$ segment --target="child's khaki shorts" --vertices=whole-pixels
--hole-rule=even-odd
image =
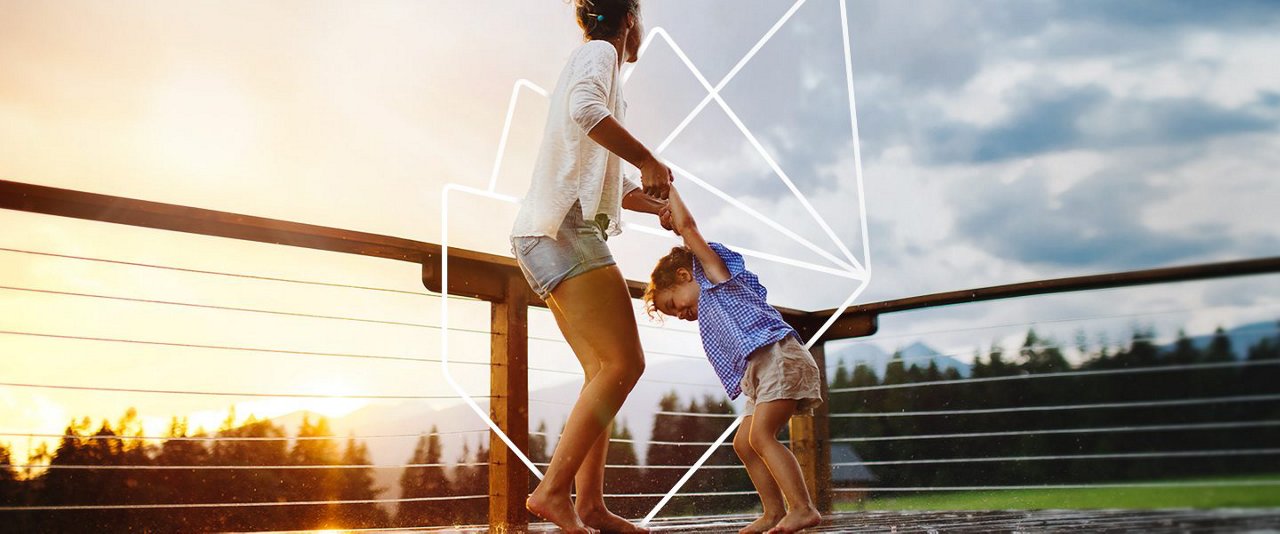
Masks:
[[[747,399],[743,415],[753,415],[756,404],[779,400],[797,400],[796,415],[811,415],[814,408],[822,402],[819,370],[812,355],[791,335],[782,340],[759,348],[748,357],[746,372],[740,386]]]

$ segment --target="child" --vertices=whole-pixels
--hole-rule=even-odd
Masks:
[[[766,291],[756,275],[746,270],[743,257],[720,244],[706,242],[674,187],[670,188],[669,207],[660,214],[664,223],[682,237],[686,246],[675,248],[657,263],[644,297],[649,314],[656,312],[690,321],[697,320],[706,353],[731,400],[743,393],[747,398],[745,417],[732,445],[744,464],[762,501],[763,515],[739,533],[792,533],[818,524],[821,518],[809,495],[795,456],[776,439],[780,428],[797,412],[811,413],[814,406],[821,402],[820,375],[812,355],[799,343],[798,333],[783,321],[781,315],[766,302]]]

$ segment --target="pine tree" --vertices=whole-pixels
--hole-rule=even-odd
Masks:
[[[165,439],[155,459],[155,464],[163,466],[203,466],[211,464],[211,453],[204,441],[181,439],[191,437],[204,437],[204,432],[188,436],[188,419],[173,416]],[[207,488],[216,477],[212,471],[196,469],[190,470],[166,470],[157,471],[158,479],[153,490],[154,502],[183,504],[201,502],[203,495],[197,488]],[[208,529],[216,510],[196,508],[181,514],[154,514],[164,516],[164,530],[177,531],[194,531]]]
[[[312,424],[309,414],[304,416],[296,441],[289,454],[288,465],[303,466],[336,465],[340,459],[336,443],[330,439],[333,435],[326,418],[320,417]],[[293,501],[333,501],[338,499],[340,469],[307,468],[290,470],[286,479],[289,485],[288,494]],[[292,518],[291,529],[325,529],[338,524],[339,505],[335,504],[291,506]]]
[[[458,459],[458,465],[454,471],[453,494],[459,496],[488,495],[488,459],[489,451],[482,441],[478,441],[474,455],[465,441],[462,453]],[[449,508],[452,513],[450,519],[453,524],[483,524],[487,517],[488,502],[486,498],[466,498],[450,502]]]
[[[268,420],[259,420],[253,415],[237,426],[235,412],[232,408],[215,436],[230,439],[215,441],[211,450],[210,461],[212,465],[245,466],[286,465],[288,461],[288,451],[285,430]],[[201,493],[200,502],[261,502],[281,499],[294,500],[291,470],[259,469],[212,470],[209,485],[195,489]],[[222,509],[212,516],[211,530],[286,530],[294,528],[295,515],[291,508],[311,508],[308,506],[269,506],[263,507]],[[256,438],[251,440],[243,440],[238,438]]]
[[[347,468],[340,470],[338,498],[345,501],[377,499],[384,490],[376,487],[372,468]],[[347,528],[372,528],[388,526],[389,518],[385,510],[377,504],[349,504],[343,506],[339,513],[341,527]],[[372,465],[367,445],[358,442],[352,437],[348,437],[341,461],[341,465]]]
[[[0,442],[0,505],[11,506],[19,504],[17,499],[19,494],[20,482],[17,476],[17,472],[12,466],[12,457],[10,447],[6,444]]]
[[[545,464],[550,462],[550,455],[548,451],[548,446],[549,440],[547,434],[547,426],[545,420],[539,422],[536,433],[532,433],[529,438],[529,459],[536,464]]]
[[[830,387],[834,389],[849,387],[850,377],[849,371],[842,358],[837,364],[837,368],[832,381]]]
[[[632,434],[624,421],[611,425],[610,442],[606,457],[606,465],[626,465],[631,466],[638,465],[638,458],[634,447]]]
[[[38,505],[60,505],[93,504],[88,502],[93,496],[86,495],[88,479],[88,472],[74,469],[59,469],[55,467],[46,470],[39,480],[40,493],[37,500]],[[49,457],[50,466],[67,465],[85,465],[87,440],[82,437],[88,434],[91,421],[86,417],[79,421],[72,420],[65,429],[58,446]],[[47,528],[52,531],[74,531],[77,525],[68,514],[49,516]],[[81,522],[94,517],[87,515],[79,518]]]
[[[1052,340],[1040,338],[1033,329],[1029,329],[1020,353],[1021,360],[1020,364],[1022,369],[1031,374],[1061,372],[1071,368],[1063,355],[1061,350]]]
[[[406,468],[401,474],[400,483],[403,498],[441,497],[450,494],[451,484],[444,469],[441,465],[442,447],[437,428],[433,425],[429,436],[420,436],[409,464],[426,466]],[[398,505],[396,516],[396,524],[403,527],[438,525],[446,524],[449,519],[442,511],[437,501],[420,501],[418,502],[403,502]]]
[[[1226,334],[1223,328],[1220,326],[1215,329],[1214,335],[1206,351],[1206,361],[1211,362],[1229,362],[1235,360],[1235,356],[1230,339]]]
[[[1188,338],[1184,329],[1179,329],[1178,336],[1173,349],[1169,357],[1170,362],[1174,364],[1192,364],[1200,361],[1202,356],[1190,338]]]

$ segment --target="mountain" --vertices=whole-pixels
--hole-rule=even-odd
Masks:
[[[843,363],[850,372],[859,364],[864,364],[871,368],[878,377],[883,377],[887,367],[894,355],[870,343],[857,343],[828,353],[827,357],[828,373],[834,372],[836,366]],[[906,347],[898,350],[906,366],[916,365],[922,367],[927,367],[931,361],[936,363],[940,370],[955,369],[964,377],[969,377],[971,370],[971,366],[952,357],[944,355],[922,342],[917,341]]]
[[[1231,347],[1237,359],[1246,359],[1249,348],[1257,344],[1264,339],[1270,338],[1275,342],[1280,342],[1280,323],[1269,321],[1265,321],[1238,326],[1224,331],[1231,343]],[[1196,348],[1202,350],[1207,349],[1215,335],[1211,333],[1189,337]],[[1158,346],[1163,353],[1173,350],[1174,343]]]

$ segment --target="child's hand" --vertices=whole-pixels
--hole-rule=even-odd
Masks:
[[[696,228],[696,223],[684,202],[678,193],[675,187],[670,187],[669,208],[671,223],[675,232],[679,235],[683,235],[684,231]]]
[[[678,229],[674,226],[672,214],[672,211],[669,204],[662,207],[657,215],[658,215],[661,225],[665,230],[672,231],[679,235]]]

